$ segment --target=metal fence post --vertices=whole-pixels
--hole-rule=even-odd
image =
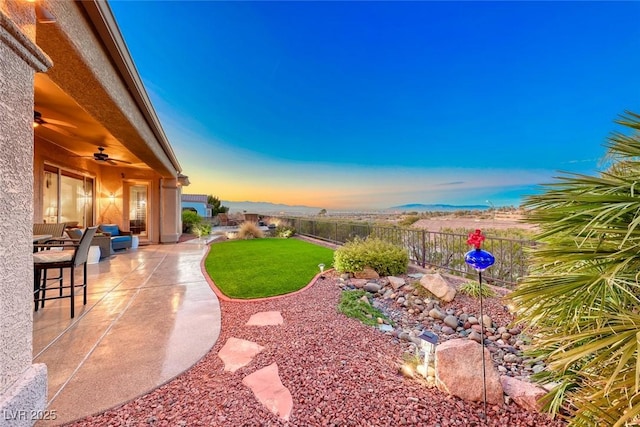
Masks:
[[[426,230],[422,229],[421,235],[422,245],[421,267],[425,268],[426,264],[426,253],[427,249],[426,244]]]

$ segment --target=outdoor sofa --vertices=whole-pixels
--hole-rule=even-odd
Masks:
[[[128,249],[132,247],[132,234],[130,231],[126,231],[120,230],[118,224],[100,224],[98,228],[99,232],[110,237],[111,241],[111,247],[112,251],[120,250],[124,249]]]

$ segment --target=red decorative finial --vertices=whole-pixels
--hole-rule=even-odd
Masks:
[[[485,239],[485,237],[482,233],[480,229],[476,229],[474,233],[470,233],[466,244],[473,245],[478,251],[481,247],[482,243]]]

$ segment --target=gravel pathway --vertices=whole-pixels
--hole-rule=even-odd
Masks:
[[[466,402],[429,387],[424,380],[404,378],[398,373],[403,351],[389,336],[336,312],[341,284],[335,273],[331,272],[302,293],[282,298],[255,302],[221,302],[222,316],[222,330],[217,344],[198,364],[172,381],[149,393],[112,410],[75,422],[74,426],[339,426],[513,426],[562,426],[543,415],[524,411],[513,403],[500,407],[489,407],[486,422],[482,420],[482,404]],[[241,383],[245,376],[276,362],[282,382],[293,395],[293,408],[289,422],[281,421],[258,402],[251,391]],[[253,341],[265,347],[248,365],[232,373],[223,371],[224,366],[217,354],[229,337]],[[284,325],[259,327],[245,325],[251,315],[263,311],[280,311],[284,319]]]

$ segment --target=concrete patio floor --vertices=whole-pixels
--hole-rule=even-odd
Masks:
[[[41,421],[37,425],[57,425],[108,409],[145,393],[168,381],[192,366],[213,347],[220,333],[220,308],[218,300],[201,272],[200,263],[207,250],[206,241],[197,239],[177,244],[151,245],[118,252],[114,255],[88,267],[88,301],[86,306],[82,306],[82,297],[76,297],[76,317],[70,318],[70,299],[47,301],[45,307],[34,313],[33,339],[34,363],[45,363],[48,368],[48,410],[56,415],[55,421]]]

